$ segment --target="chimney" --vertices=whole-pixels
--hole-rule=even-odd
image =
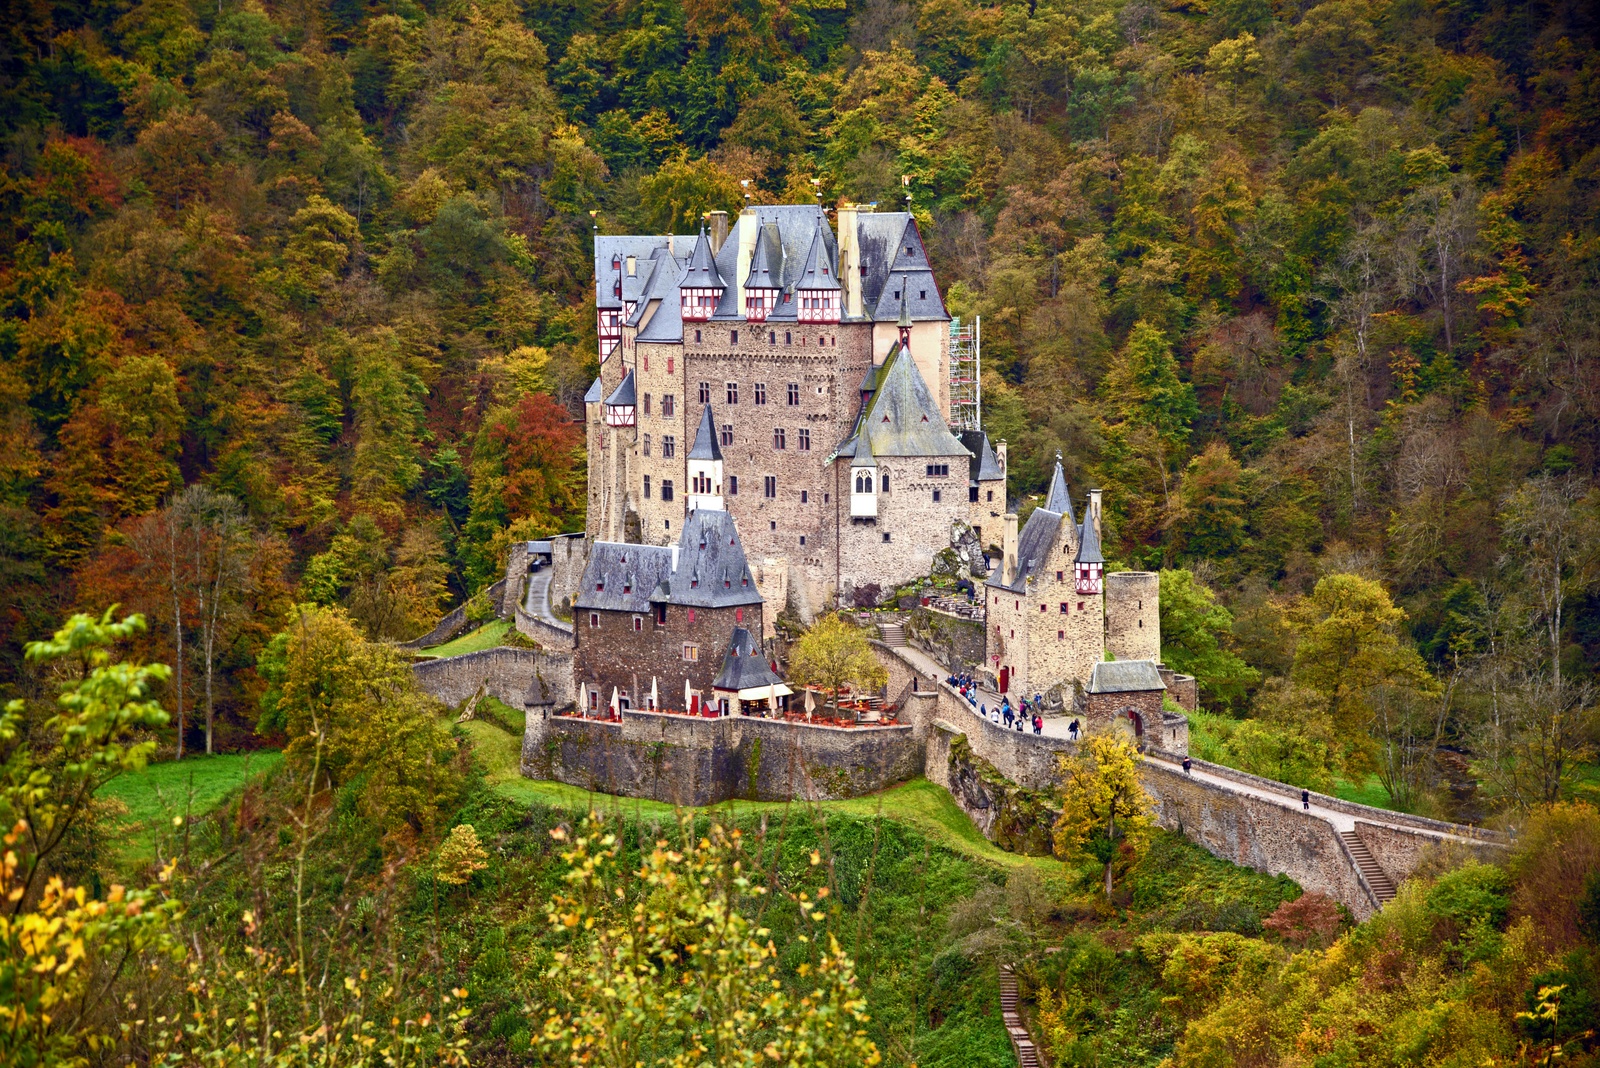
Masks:
[[[736,262],[737,295],[736,314],[743,315],[746,304],[745,288],[750,271],[760,223],[758,215],[754,208],[748,206],[741,211],[738,226],[738,245]]]
[[[1101,498],[1102,490],[1092,488],[1089,492],[1089,503],[1088,507],[1089,515],[1097,540],[1101,539]]]
[[[676,543],[670,546],[670,570],[673,574],[677,571],[679,560],[680,546]]]
[[[1015,580],[1017,572],[1018,530],[1018,515],[1009,511],[1003,518],[1003,530],[1001,567],[1002,583],[1009,586]]]
[[[840,260],[836,274],[844,286],[844,316],[859,318],[862,314],[862,304],[859,237],[857,228],[858,206],[847,203],[841,205],[837,212],[837,241]]]
[[[1006,440],[1001,439],[993,443],[997,464],[1003,479],[1008,487],[1008,446]],[[1006,499],[1007,488],[1003,486],[1002,504]]]
[[[714,210],[709,213],[710,225],[710,242],[713,255],[718,254],[727,237],[729,229],[729,218],[727,212],[722,210]]]

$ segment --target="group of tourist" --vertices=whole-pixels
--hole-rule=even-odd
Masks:
[[[994,723],[1019,732],[1026,732],[1031,725],[1034,735],[1042,735],[1044,700],[1042,694],[1036,694],[1031,700],[1026,697],[1019,698],[1020,707],[1013,707],[1008,696],[1002,696],[1001,703],[991,709],[986,703],[980,703],[978,686],[973,676],[965,673],[949,675],[946,680],[947,684],[956,689],[978,714]]]

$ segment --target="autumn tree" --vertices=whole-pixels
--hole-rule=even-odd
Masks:
[[[1104,889],[1108,899],[1113,892],[1113,867],[1119,863],[1126,869],[1145,849],[1153,824],[1149,800],[1140,781],[1138,767],[1141,757],[1130,740],[1114,732],[1092,732],[1075,753],[1058,758],[1062,781],[1058,791],[1063,810],[1053,829],[1055,854],[1063,860],[1089,856],[1104,866]]]
[[[1233,615],[1217,601],[1214,592],[1197,581],[1191,571],[1164,569],[1159,574],[1162,659],[1176,671],[1195,676],[1204,705],[1213,709],[1241,710],[1249,691],[1261,681],[1261,673],[1248,665],[1232,650]]]
[[[789,666],[791,677],[803,686],[816,686],[829,692],[836,718],[839,713],[839,694],[846,689],[873,689],[886,683],[887,673],[875,656],[864,631],[841,615],[836,613],[820,617],[791,650]]]

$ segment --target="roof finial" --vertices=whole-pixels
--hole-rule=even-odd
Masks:
[[[911,320],[909,310],[909,279],[902,280],[904,298],[901,302],[898,324],[900,342],[903,348],[909,349],[911,338]]]

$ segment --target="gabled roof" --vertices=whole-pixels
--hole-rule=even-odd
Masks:
[[[683,329],[678,281],[682,273],[684,263],[663,249],[658,251],[652,263],[650,276],[630,323],[638,328],[636,341],[674,342],[683,340]]]
[[[702,417],[688,459],[721,461],[723,459],[714,426],[711,407],[708,403],[703,409]]]
[[[1080,529],[1080,543],[1076,561],[1080,563],[1104,563],[1098,532],[1096,530],[1092,515],[1086,514]]]
[[[1033,510],[1018,536],[1016,573],[1010,584],[1003,582],[1002,568],[995,569],[986,582],[987,586],[1018,592],[1025,591],[1028,579],[1049,570],[1049,557],[1059,541],[1062,518],[1060,514],[1041,507]]]
[[[580,589],[572,604],[577,609],[599,609],[640,613],[649,612],[651,591],[671,572],[672,549],[666,547],[596,541],[592,546]]]
[[[780,684],[782,680],[772,669],[764,654],[755,644],[748,629],[737,626],[733,631],[720,671],[712,685],[713,689],[734,692],[754,688]]]
[[[1093,667],[1087,693],[1123,693],[1164,691],[1166,687],[1154,663],[1146,660],[1098,662]]]
[[[624,235],[602,235],[595,238],[594,266],[597,307],[603,309],[620,309],[626,301],[637,301],[643,288],[650,260],[657,250],[665,251],[672,239],[665,235],[628,236]],[[630,256],[635,259],[635,272],[630,275],[627,270],[627,261]],[[620,298],[614,294],[614,287],[620,277],[622,292]]]
[[[748,564],[731,515],[723,511],[698,509],[688,514],[680,537],[678,566],[671,573],[666,590],[652,594],[652,600],[664,599],[675,605],[703,607],[727,607],[763,603]]]
[[[586,392],[583,399],[585,404],[594,403],[600,403],[604,396],[604,387],[601,379],[598,375]]]
[[[618,386],[605,401],[606,406],[633,406],[637,403],[633,372],[629,369]]]
[[[749,273],[745,284],[747,289],[753,288],[776,289],[781,288],[783,275],[783,248],[777,225],[772,222],[758,227]]]
[[[1064,516],[1067,522],[1077,525],[1064,476],[1062,465],[1058,454],[1050,487],[1043,507]]]
[[[812,290],[839,290],[839,284],[830,262],[825,223],[820,219],[801,271],[795,284],[797,289]]]
[[[679,288],[724,288],[725,284],[718,270],[705,229],[701,227],[697,239],[683,275],[679,280]]]
[[[951,432],[926,383],[921,376],[910,353],[897,342],[892,347],[879,372],[877,387],[867,405],[855,437],[865,437],[873,455],[880,456],[969,457],[969,451]]]
[[[865,212],[857,215],[857,234],[862,266],[862,305],[865,318],[880,322],[898,320],[902,303],[906,304],[912,321],[949,318],[926,258],[924,247],[912,216],[905,212]],[[905,251],[908,246],[914,250],[909,257]]]
[[[986,432],[979,430],[963,430],[958,435],[962,442],[973,455],[970,478],[974,482],[998,480],[1004,477],[999,466],[997,456],[989,441]]]

